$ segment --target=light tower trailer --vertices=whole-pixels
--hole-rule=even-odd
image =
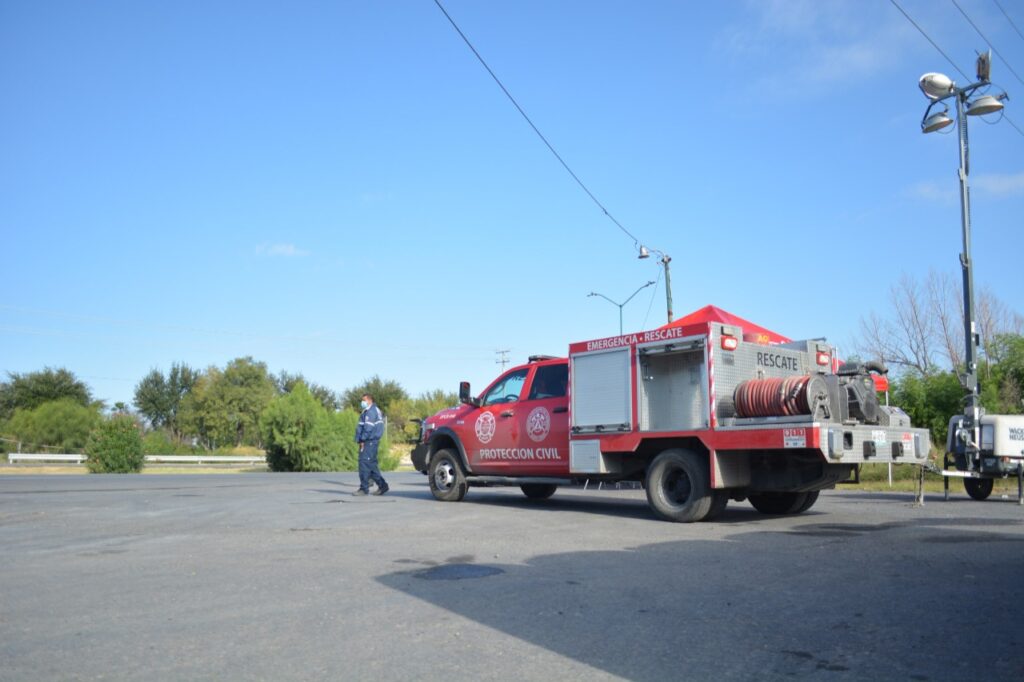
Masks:
[[[965,415],[955,415],[950,419],[943,470],[944,498],[949,499],[949,478],[962,478],[966,492],[971,498],[981,501],[989,497],[993,489],[995,478],[1007,478],[1015,474],[1018,485],[1018,504],[1024,505],[1024,415],[993,415],[983,414],[980,418],[980,442],[969,448],[971,430],[964,427]],[[949,470],[950,466],[955,466],[955,470]]]

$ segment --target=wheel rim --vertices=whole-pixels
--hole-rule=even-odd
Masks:
[[[434,477],[435,484],[439,489],[447,491],[453,487],[455,480],[455,473],[454,468],[450,462],[445,461],[439,463],[435,470]]]
[[[672,504],[678,506],[682,506],[688,501],[692,494],[692,482],[688,474],[680,467],[673,467],[666,475],[662,484],[662,492],[666,500]]]

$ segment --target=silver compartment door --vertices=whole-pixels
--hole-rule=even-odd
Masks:
[[[632,426],[631,417],[631,393],[630,352],[629,347],[610,351],[576,355],[571,358],[571,375],[572,379],[571,398],[571,425],[574,431],[593,432],[599,427],[604,431],[630,430]]]

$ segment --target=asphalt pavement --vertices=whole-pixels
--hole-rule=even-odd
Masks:
[[[437,503],[418,473],[389,473],[391,491],[384,497],[354,498],[355,474],[243,474],[139,476],[0,476],[0,680],[495,680],[516,679],[755,680],[1024,680],[1024,510],[1014,499],[974,502],[959,492],[949,503],[930,495],[923,508],[902,493],[825,492],[812,510],[797,517],[770,517],[733,502],[715,523],[675,524],[654,520],[640,491],[562,489],[548,501],[527,500],[516,488],[471,489],[463,503]]]

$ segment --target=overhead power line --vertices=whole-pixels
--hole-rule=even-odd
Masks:
[[[971,78],[962,70],[956,64],[942,49],[917,23],[900,5],[896,0],[889,0],[905,17],[935,48],[966,80]]]
[[[588,188],[555,149],[534,123],[480,54],[443,6],[439,0],[433,0],[437,6],[469,48],[540,139],[568,173],[580,187],[612,222],[638,246],[640,241],[614,217]]]
[[[956,0],[951,0],[954,6],[957,8],[967,21],[975,30],[988,46],[1002,61],[1012,74],[1016,77],[1018,81],[1024,84],[1024,80],[1019,76],[1009,63],[998,50],[981,31],[975,23],[963,9]]]
[[[1006,11],[999,2],[998,0],[993,0],[996,5],[1000,10],[1007,20],[1008,22],[1021,38],[1024,41],[1024,35],[1021,31],[1016,25]]]

